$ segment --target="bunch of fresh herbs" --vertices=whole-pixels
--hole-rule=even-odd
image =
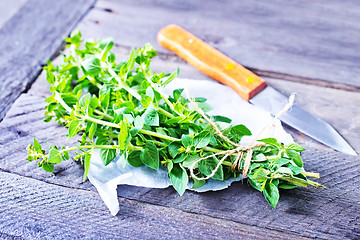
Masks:
[[[200,113],[189,106],[189,99],[182,96],[183,89],[174,90],[170,97],[165,94],[162,89],[178,75],[178,70],[171,74],[153,72],[150,68],[151,59],[156,56],[156,52],[150,44],[136,50],[132,50],[128,60],[123,62],[116,62],[115,55],[111,51],[114,44],[110,38],[92,42],[84,42],[79,31],[66,38],[68,50],[63,53],[63,63],[55,67],[50,60],[45,68],[52,95],[46,101],[46,121],[53,119],[68,128],[68,139],[80,134],[81,138],[78,145],[67,147],[51,146],[47,154],[35,138],[33,144],[28,146],[28,161],[37,160],[38,166],[52,173],[55,164],[68,160],[70,151],[76,151],[75,159],[84,165],[84,181],[89,169],[90,159],[94,149],[99,149],[102,162],[106,166],[118,156],[123,163],[137,167],[145,165],[156,170],[162,167],[167,168],[168,175],[176,191],[182,196],[190,180],[193,188],[202,187],[207,182],[196,178],[209,176],[219,163],[220,155],[210,157],[198,162],[194,167],[195,178],[189,172],[190,166],[199,159],[217,153],[232,149],[235,147],[219,136],[209,122],[204,119]],[[322,185],[308,180],[307,176],[318,177],[318,174],[305,172],[300,154],[305,149],[295,143],[285,145],[272,138],[258,140],[265,145],[253,148],[248,177],[249,183],[256,189],[262,192],[269,203],[275,208],[279,198],[279,189],[288,189],[311,186],[317,187]],[[243,136],[251,135],[250,130],[243,125],[231,125],[231,120],[223,116],[208,116],[228,139],[239,144]],[[237,169],[232,168],[238,154],[231,154],[218,168],[212,178],[220,181],[239,176],[244,166],[245,152]],[[199,109],[206,113],[211,108],[203,97],[193,99]]]

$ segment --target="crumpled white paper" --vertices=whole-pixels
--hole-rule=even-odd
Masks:
[[[231,89],[214,81],[182,79],[178,78],[169,84],[165,90],[170,95],[174,89],[183,88],[187,88],[191,97],[204,97],[208,99],[208,102],[214,109],[208,114],[213,115],[220,115],[225,116],[233,120],[231,124],[243,124],[249,128],[252,132],[253,136],[247,136],[243,137],[241,144],[245,145],[251,142],[253,137],[273,120],[270,114],[244,100]],[[101,197],[110,211],[112,215],[116,215],[119,210],[119,205],[117,197],[117,185],[124,184],[152,188],[165,188],[171,185],[166,168],[161,168],[157,171],[145,166],[135,168],[128,164],[123,167],[123,162],[118,157],[105,167],[100,158],[99,151],[95,150],[91,158],[88,176],[89,180],[97,189]],[[269,137],[275,137],[284,143],[289,143],[293,141],[292,137],[284,131],[279,120],[277,120],[272,128],[268,129],[262,133],[259,139]],[[232,182],[242,180],[241,176],[236,179],[231,178],[223,182],[211,179],[206,184],[200,188],[192,189],[189,184],[188,189],[199,192],[220,190],[228,187]]]

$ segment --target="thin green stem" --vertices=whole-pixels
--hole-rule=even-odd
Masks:
[[[111,76],[115,78],[117,81],[120,87],[124,89],[128,92],[134,97],[138,100],[141,101],[141,96],[134,90],[128,86],[124,83],[123,83],[121,79],[109,65],[107,69]]]
[[[98,88],[101,89],[102,87],[102,85],[96,81],[96,80],[93,76],[89,75],[87,77],[93,85],[94,85]]]
[[[73,111],[72,110],[64,101],[61,97],[60,93],[56,91],[54,92],[55,96],[55,99],[59,102],[62,107],[64,107],[69,114]]]
[[[120,147],[116,145],[82,145],[80,146],[76,146],[68,148],[63,149],[58,152],[62,153],[67,152],[79,149],[89,149],[93,148],[102,149],[117,149]],[[132,148],[134,150],[140,150],[143,148],[131,145],[130,144],[130,148]]]
[[[170,113],[159,107],[155,107],[155,110],[160,113],[170,118],[175,118],[175,116]]]
[[[182,141],[179,139],[164,135],[154,132],[148,130],[140,129],[139,132],[140,133],[147,135],[156,137],[167,140],[172,141]],[[91,117],[87,116],[83,116],[82,119],[85,120],[107,126],[120,129],[120,126],[117,124],[105,121]]]
[[[156,90],[156,91],[160,93],[161,97],[166,103],[170,108],[172,111],[177,112],[180,116],[184,116],[176,111],[175,110],[173,104],[169,101],[168,97],[164,92],[163,94],[162,90],[155,86],[150,77],[143,68],[142,64],[141,66],[140,64],[140,68],[143,74],[147,80],[150,84],[152,88]]]
[[[305,172],[301,172],[301,174],[304,174],[302,175],[310,177],[319,178],[320,177],[319,173],[307,172],[303,171]]]
[[[172,141],[181,141],[180,139],[169,136],[164,135],[154,132],[148,130],[140,129],[139,132],[140,133],[155,137],[156,137],[167,140]]]
[[[99,110],[95,109],[94,108],[94,113],[95,113],[104,117],[108,120],[112,121],[114,118],[110,115]]]

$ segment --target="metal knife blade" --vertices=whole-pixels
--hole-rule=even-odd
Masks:
[[[165,47],[174,52],[203,73],[224,84],[230,87],[234,90],[244,99],[253,104],[258,105],[274,115],[281,111],[287,98],[272,88],[268,86],[264,80],[219,51],[179,26],[172,24],[160,30],[157,37],[160,44]],[[352,148],[341,136],[334,128],[324,121],[318,118],[313,116],[296,105],[294,105],[291,110],[281,116],[280,120],[311,137],[335,149],[348,154],[357,155]]]
[[[304,110],[295,103],[290,110],[280,116],[280,120],[303,133],[316,140],[324,144],[344,153],[352,155],[358,155],[354,150],[332,126],[326,122],[312,115]],[[274,116],[281,111],[286,102],[289,99],[283,95],[273,88],[268,85],[266,88],[252,98],[250,99],[250,103],[260,107],[270,113]]]

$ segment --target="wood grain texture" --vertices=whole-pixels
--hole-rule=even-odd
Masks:
[[[0,29],[0,39],[2,39],[0,46],[0,93],[0,121],[5,116],[6,112],[21,92],[25,91],[34,80],[41,70],[41,64],[44,64],[59,48],[62,44],[62,39],[68,35],[75,25],[82,17],[95,1],[93,0],[81,0],[77,1],[67,0],[52,1],[40,0],[28,0]]]
[[[1,26],[17,12],[26,1],[27,0],[4,0],[0,1],[0,29],[1,27]]]
[[[223,52],[245,66],[265,71],[289,74],[313,79],[317,79],[360,87],[360,70],[358,66],[360,61],[360,44],[358,40],[360,36],[360,6],[356,0],[338,1],[313,1],[299,0],[290,2],[285,0],[267,1],[209,1],[174,1],[162,0],[158,1],[132,0],[115,1],[111,0],[99,0],[95,7],[77,27],[83,31],[85,37],[114,37],[117,44],[125,46],[140,46],[149,41],[159,50],[167,52],[156,43],[156,35],[159,30],[168,24],[173,23],[180,25]]]
[[[271,86],[288,96],[292,93],[296,93],[296,102],[307,111],[331,124],[353,147],[360,154],[360,123],[360,108],[355,103],[360,101],[360,94],[356,92],[311,85],[296,82],[264,77],[264,80],[268,82]],[[153,59],[151,66],[155,72],[164,72],[169,73],[175,71],[178,67],[180,70],[179,77],[201,80],[205,79],[212,80],[188,64],[178,57],[166,54],[160,53]],[[291,132],[296,141],[306,146],[334,151],[332,149],[320,143],[289,127],[286,129]],[[48,84],[45,79],[46,75],[42,73],[39,78],[32,86],[29,93],[39,96],[47,97],[50,93]],[[131,48],[115,46],[113,50],[118,61],[125,61],[129,56]],[[61,57],[54,59],[54,63],[60,63]]]
[[[190,213],[177,209],[160,206],[127,199],[119,198],[121,209],[117,216],[113,217],[109,213],[97,193],[90,191],[78,190],[44,183],[40,181],[19,176],[14,174],[0,172],[0,193],[2,197],[0,203],[0,235],[13,239],[148,239],[222,239],[225,235],[227,239],[267,239],[271,238],[286,239],[292,239],[292,233],[284,233],[279,235],[277,231],[221,219]]]
[[[181,213],[187,213],[196,214],[190,216],[207,217],[225,223],[234,224],[234,228],[253,227],[261,229],[258,237],[267,236],[276,232],[278,237],[288,238],[290,233],[295,238],[302,237],[332,239],[358,239],[360,235],[360,177],[358,173],[360,169],[360,158],[322,150],[309,149],[303,156],[305,168],[309,171],[319,172],[321,176],[319,182],[327,186],[327,189],[299,189],[280,192],[281,196],[278,206],[275,210],[267,204],[263,196],[248,185],[246,181],[232,184],[228,189],[222,191],[202,193],[195,193],[188,190],[181,198],[172,188],[162,189],[152,189],[129,186],[118,186],[118,194],[121,198],[120,206],[122,210],[118,216],[131,225],[134,220],[127,217],[127,201],[131,200],[140,207],[151,205],[146,211],[132,213],[134,218],[143,217],[144,222],[149,222],[150,216],[156,219],[169,219],[162,209],[158,216],[149,209],[156,206],[176,211],[175,215],[182,219]],[[76,189],[95,191],[89,182],[81,183],[83,169],[70,161],[63,165],[56,166],[55,174],[47,173],[38,168],[35,163],[28,163],[25,158],[26,154],[25,147],[31,142],[33,137],[53,143],[63,144],[67,130],[53,123],[42,123],[43,108],[43,98],[24,93],[12,107],[7,116],[0,125],[0,130],[3,137],[0,143],[0,170],[15,174],[41,180],[45,182]],[[76,204],[74,210],[65,207],[65,211],[74,215],[60,215],[55,210],[55,215],[59,215],[59,221],[71,216],[79,222],[85,219],[78,214],[89,206],[88,201],[76,200],[72,192],[67,195],[69,199],[60,206]],[[101,201],[95,204],[91,203],[90,206],[98,206],[101,210],[88,209],[86,214],[90,214],[94,211],[106,218],[110,215]],[[54,199],[49,197],[42,205],[41,201],[37,204],[45,207],[56,202],[56,193]],[[207,228],[209,238],[224,237],[225,233],[214,236],[214,228]],[[183,225],[179,219],[177,223],[169,222],[170,226]],[[146,230],[153,234],[161,230],[154,228]],[[143,216],[148,210],[152,213],[148,216]],[[245,234],[250,234],[252,230],[245,230]],[[44,215],[48,220],[52,215]],[[203,224],[211,222],[208,218]],[[16,214],[15,219],[22,218]],[[29,196],[31,200],[37,198]],[[185,222],[190,220],[184,217]],[[53,210],[53,204],[49,209]],[[13,186],[21,185],[17,183]]]

